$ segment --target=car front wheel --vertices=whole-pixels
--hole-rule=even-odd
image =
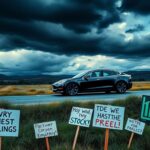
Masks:
[[[79,88],[77,84],[75,83],[69,83],[66,87],[66,94],[72,96],[77,95],[79,91]]]
[[[116,89],[117,93],[125,93],[127,89],[127,86],[125,82],[123,81],[119,81],[116,85]]]

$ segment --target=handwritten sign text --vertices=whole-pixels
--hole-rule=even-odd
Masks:
[[[90,125],[91,118],[93,110],[91,109],[77,107],[73,107],[71,113],[70,119],[69,120],[69,124],[82,126],[85,127],[89,127]]]
[[[145,125],[146,124],[140,121],[129,118],[128,118],[125,129],[132,132],[142,135]]]
[[[58,134],[56,125],[56,121],[52,121],[48,122],[38,123],[34,124],[35,135],[37,139],[42,138],[54,136],[57,136]]]
[[[95,104],[94,113],[93,126],[96,127],[104,128],[115,129],[122,130],[123,128],[124,112],[124,107],[113,106],[107,105]]]
[[[19,132],[19,127],[20,111],[18,110],[14,110],[0,109],[0,136],[8,136],[17,137]]]

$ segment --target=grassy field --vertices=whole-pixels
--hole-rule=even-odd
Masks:
[[[3,86],[5,85],[0,85],[0,96],[5,95],[29,95],[44,94],[51,94],[53,93],[51,89],[53,88],[49,85],[45,84],[46,85],[7,85]],[[150,82],[133,82],[133,86],[131,90],[149,90],[150,88]]]
[[[49,85],[0,85],[0,96],[5,95],[30,95],[45,94],[51,94],[53,93],[51,89],[52,87]]]
[[[133,86],[131,90],[150,90],[150,82],[145,82],[147,81],[143,82],[133,82]]]
[[[111,103],[101,102],[91,102],[81,103],[69,102],[49,104],[45,105],[25,106],[16,106],[5,103],[0,102],[0,107],[8,109],[16,109],[21,110],[20,131],[19,137],[17,138],[4,137],[2,140],[2,149],[9,150],[45,150],[45,139],[40,139],[36,140],[35,138],[33,126],[34,123],[49,121],[56,120],[58,129],[59,136],[51,138],[49,138],[51,147],[52,150],[71,150],[71,147],[76,129],[76,126],[70,125],[68,123],[69,118],[72,106],[77,106],[90,108],[94,108],[94,104],[97,103],[105,104],[109,104],[117,106],[122,106],[126,107],[125,114],[124,126],[128,117],[136,119],[140,118],[139,117],[140,108],[141,102],[141,98],[135,97],[129,97],[124,101],[119,100]],[[76,150],[103,150],[104,139],[105,129],[96,128],[92,127],[88,128],[81,127],[78,139],[77,144]],[[131,133],[125,130],[120,131],[116,130],[110,130],[109,146],[109,150],[127,150],[127,144]],[[150,136],[150,126],[146,126],[146,127],[142,136],[138,135],[134,136],[132,145],[131,146],[131,150],[150,150],[150,144],[149,140]]]

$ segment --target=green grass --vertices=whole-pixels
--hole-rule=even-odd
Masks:
[[[71,148],[76,129],[76,126],[70,125],[68,123],[69,118],[72,106],[78,106],[83,107],[94,108],[94,104],[97,103],[108,104],[108,102],[85,102],[87,103],[71,102],[57,103],[44,105],[22,106],[16,106],[5,102],[1,102],[0,105],[1,108],[12,109],[17,109],[21,110],[20,131],[19,137],[13,138],[3,137],[2,142],[3,140],[2,146],[4,150],[45,150],[45,139],[38,139],[40,140],[35,139],[33,124],[35,123],[56,120],[57,124],[59,136],[51,138],[49,138],[51,147],[52,150],[71,150]],[[81,127],[78,139],[77,144],[76,150],[103,150],[104,141],[105,129],[95,128],[94,127],[86,128]],[[138,119],[139,117],[141,101],[141,98],[135,97],[129,97],[124,101],[119,100],[109,104],[118,106],[126,106],[124,125],[128,117]],[[109,146],[109,150],[126,150],[128,141],[131,133],[125,130],[121,131],[114,130],[110,130]],[[134,136],[132,145],[131,146],[131,150],[150,150],[150,144],[149,140],[150,136],[150,127],[146,126],[143,136],[137,135]]]

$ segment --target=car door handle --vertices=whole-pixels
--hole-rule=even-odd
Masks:
[[[99,80],[101,79],[96,79]]]

